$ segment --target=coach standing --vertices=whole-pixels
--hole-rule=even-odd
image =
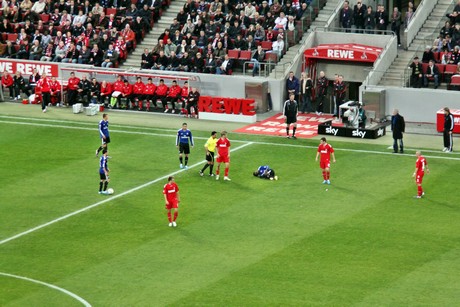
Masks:
[[[454,127],[454,117],[447,106],[444,109],[444,129],[443,133],[444,141],[444,147],[443,151],[446,152],[452,152],[453,150],[453,135],[452,135]]]
[[[46,73],[43,73],[42,77],[37,82],[37,88],[41,91],[42,95],[42,112],[46,114],[47,108],[47,106],[50,104],[51,100],[51,93],[50,95],[51,89],[51,80],[47,77]]]
[[[391,120],[391,127],[393,134],[394,143],[393,144],[394,153],[398,153],[398,139],[399,141],[399,145],[400,153],[404,153],[403,138],[403,134],[405,131],[405,124],[404,117],[399,114],[399,110],[398,109],[394,109],[393,114]]]

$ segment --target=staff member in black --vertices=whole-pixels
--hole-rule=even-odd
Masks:
[[[452,152],[453,150],[453,135],[452,135],[454,127],[454,117],[447,106],[444,109],[444,129],[443,133],[444,143],[444,147],[443,151],[446,152]]]
[[[318,79],[317,80],[317,99],[316,97],[317,107],[316,114],[321,116],[324,111],[324,100],[327,94],[327,90],[329,82],[325,75],[324,71],[321,71]]]
[[[296,133],[298,111],[299,111],[297,102],[295,101],[295,97],[294,93],[289,94],[289,99],[285,101],[283,111],[283,115],[285,119],[286,123],[286,130],[287,138],[291,138],[289,134],[289,130],[291,123],[293,126],[293,131],[292,138],[296,140],[295,131]]]
[[[398,139],[399,141],[399,145],[400,153],[404,153],[403,138],[403,134],[405,131],[405,122],[404,117],[399,114],[399,110],[398,109],[394,109],[393,114],[391,120],[391,127],[393,134],[394,143],[393,144],[394,153],[398,153]]]

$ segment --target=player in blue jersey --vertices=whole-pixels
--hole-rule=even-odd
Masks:
[[[188,169],[188,156],[190,152],[190,144],[193,148],[194,144],[193,139],[191,131],[187,128],[187,123],[183,123],[182,128],[178,130],[177,134],[176,143],[176,147],[177,147],[179,151],[179,156],[180,166],[181,170],[183,168]],[[185,164],[184,162],[183,155],[185,155]]]
[[[103,119],[99,122],[99,131],[100,137],[102,141],[102,145],[96,150],[96,157],[99,155],[100,151],[104,149],[108,150],[107,146],[109,142],[110,144],[109,124],[108,119],[108,114],[104,113],[103,115]]]
[[[107,187],[110,180],[109,179],[108,157],[108,151],[105,149],[103,149],[102,152],[103,153],[101,157],[100,156],[99,171],[100,177],[99,190],[99,194],[107,194]]]
[[[267,165],[262,165],[264,166],[260,166],[257,170],[253,172],[253,175],[262,179],[277,180],[278,180],[278,176],[275,175],[275,171],[272,169]]]

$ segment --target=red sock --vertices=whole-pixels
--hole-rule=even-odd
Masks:
[[[176,221],[178,215],[178,211],[176,211],[175,210],[174,215],[173,221]]]
[[[326,173],[326,180],[329,180],[330,178],[330,173],[328,170]]]
[[[220,174],[220,170],[218,167],[216,170],[216,175],[219,175]]]
[[[322,172],[323,178],[325,180],[327,180],[326,173],[325,171]]]
[[[168,214],[168,218],[169,222],[172,222],[171,212],[168,212],[167,216]]]
[[[225,176],[227,177],[229,172],[229,168],[227,168],[229,167],[225,168]]]
[[[422,196],[423,190],[421,186],[418,186],[418,196]]]

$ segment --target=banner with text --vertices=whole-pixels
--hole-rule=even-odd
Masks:
[[[7,59],[0,59],[0,72],[6,71],[14,75],[18,71],[23,75],[29,75],[33,74],[33,70],[36,69],[41,76],[44,72],[49,76],[58,76],[59,71],[58,64],[45,62],[31,61],[18,61]]]

